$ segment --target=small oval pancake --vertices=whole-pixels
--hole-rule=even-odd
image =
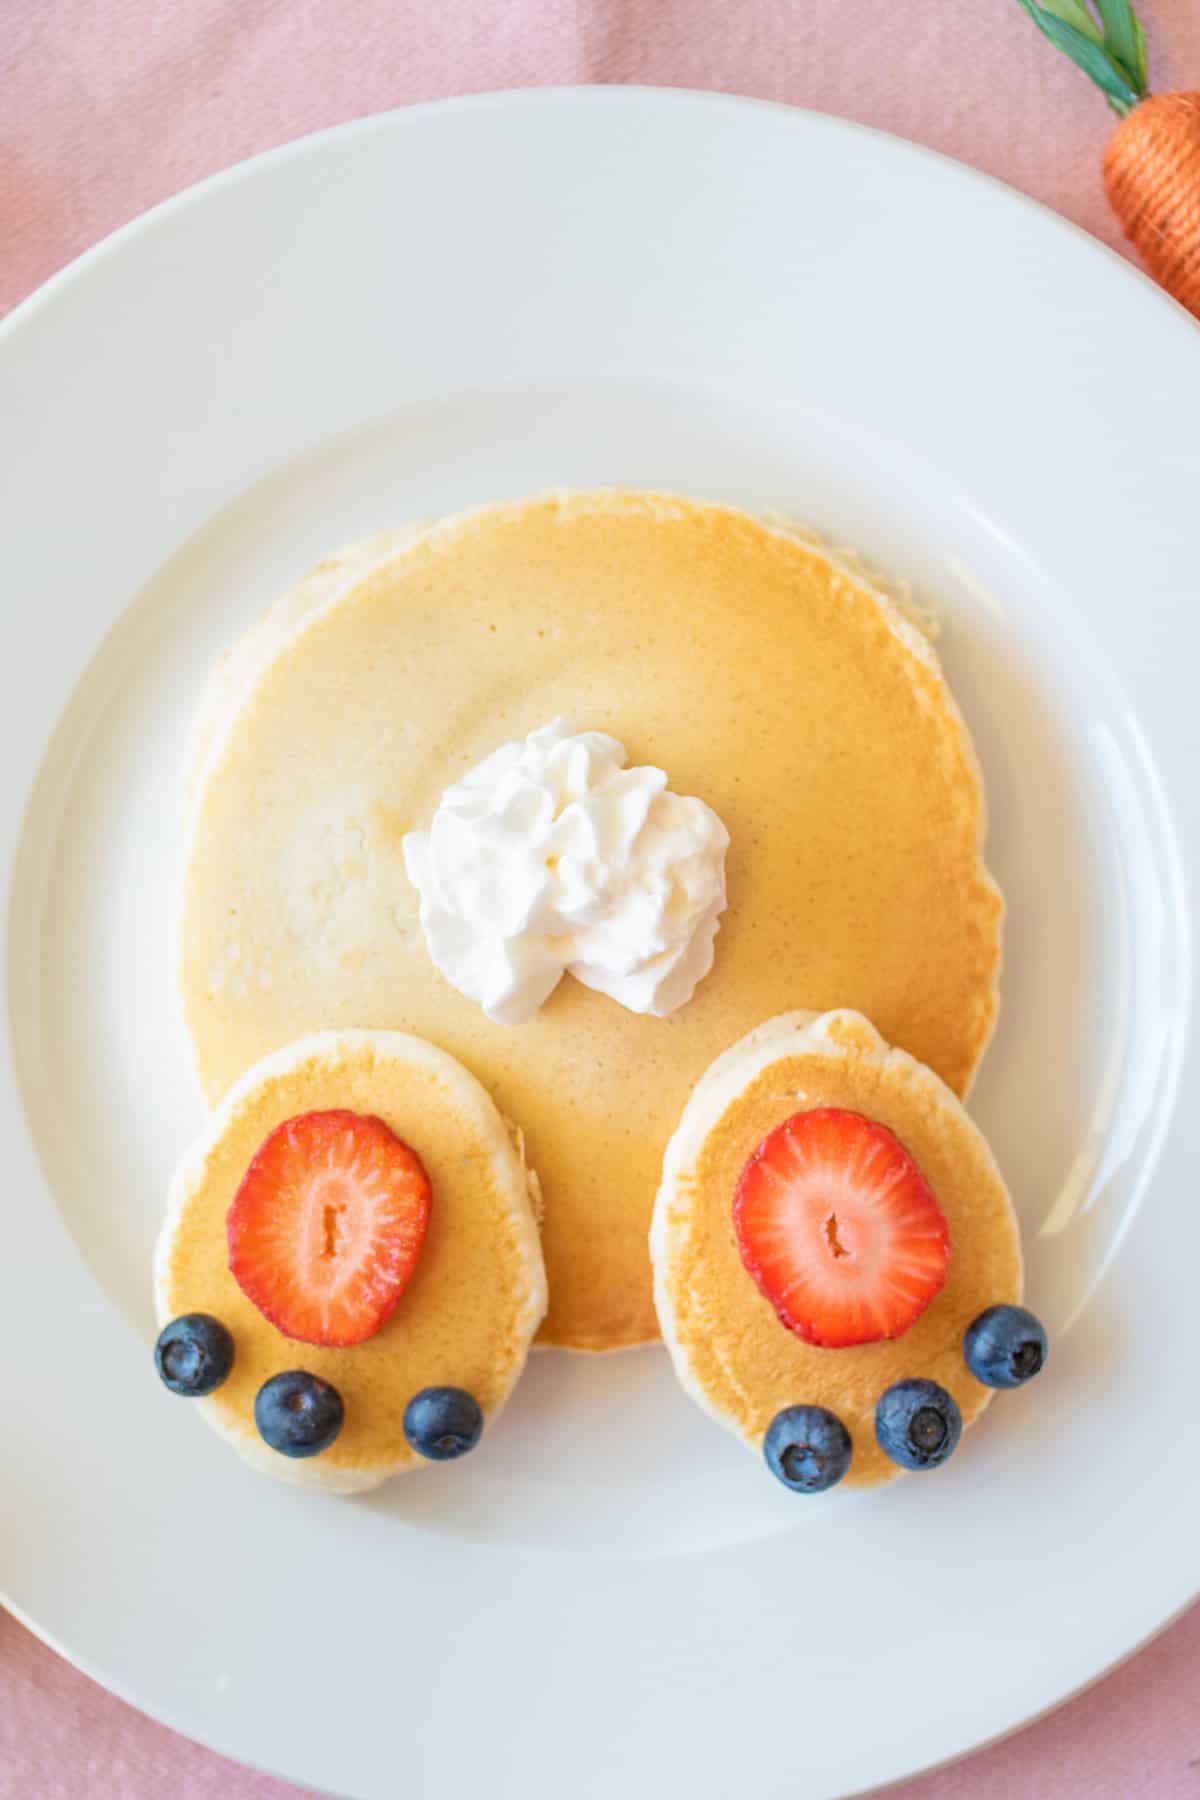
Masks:
[[[160,1325],[192,1310],[211,1313],[228,1326],[235,1340],[234,1371],[216,1392],[192,1404],[257,1469],[294,1484],[343,1493],[372,1487],[398,1471],[422,1464],[403,1439],[402,1416],[409,1397],[424,1387],[441,1383],[463,1387],[475,1395],[490,1423],[517,1381],[547,1300],[535,1211],[536,1181],[524,1164],[520,1136],[507,1126],[482,1086],[454,1058],[418,1039],[398,1033],[342,1031],[317,1034],[277,1052],[248,1071],[215,1112],[208,1129],[177,1170],[155,1256],[156,1308]],[[393,1314],[373,1337],[351,1348],[329,1349],[289,1340],[242,1293],[228,1267],[225,1215],[256,1150],[270,1131],[289,1117],[331,1107],[380,1116],[421,1157],[433,1187],[430,1220],[420,1260]],[[270,1376],[297,1366],[335,1384],[345,1404],[345,1425],[330,1449],[309,1460],[291,1460],[267,1448],[256,1431],[252,1411],[257,1390]]]
[[[594,1351],[641,1343],[657,1335],[645,1241],[664,1148],[693,1084],[717,1054],[761,1019],[789,1005],[853,1005],[965,1092],[995,1022],[1001,899],[980,858],[985,811],[974,751],[925,634],[860,572],[789,530],[725,508],[653,495],[607,492],[555,496],[485,509],[423,529],[397,552],[384,539],[375,565],[337,563],[227,670],[223,702],[209,705],[180,932],[182,992],[203,1085],[214,1099],[258,1057],[311,1029],[362,1024],[415,1031],[461,1058],[523,1127],[547,1197],[544,1243],[552,1295],[543,1340]],[[635,1015],[567,978],[535,1019],[512,1029],[494,1023],[443,979],[427,955],[399,846],[406,831],[427,825],[444,789],[498,746],[558,716],[620,738],[633,762],[661,765],[675,790],[707,800],[729,828],[728,896],[712,971],[688,1005],[666,1021]]]
[[[694,1399],[759,1453],[767,1426],[779,1409],[796,1403],[820,1404],[839,1415],[855,1446],[846,1486],[871,1487],[901,1473],[876,1444],[873,1420],[877,1400],[892,1383],[911,1375],[933,1379],[953,1394],[968,1426],[982,1413],[992,1394],[969,1374],[961,1354],[964,1329],[987,1305],[1019,1302],[1023,1277],[1018,1227],[1008,1193],[986,1142],[954,1094],[933,1072],[902,1051],[891,1049],[865,1017],[843,1009],[822,1015],[800,1011],[769,1020],[720,1057],[699,1081],[667,1150],[650,1237],[658,1318],[679,1378]],[[945,1287],[905,1334],[895,1340],[840,1350],[807,1345],[783,1325],[742,1264],[733,1230],[732,1199],[745,1163],[764,1137],[793,1113],[823,1106],[844,1107],[888,1126],[907,1147],[931,1185],[950,1227],[951,1261]]]

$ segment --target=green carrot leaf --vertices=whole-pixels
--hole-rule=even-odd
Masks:
[[[1140,97],[1144,97],[1149,89],[1144,35],[1140,21],[1129,0],[1094,0],[1104,28],[1104,43],[1129,77],[1132,85]]]
[[[1132,110],[1142,96],[1132,79],[1104,42],[1099,42],[1049,11],[1036,0],[1019,1],[1047,38],[1074,61],[1104,93],[1113,109],[1122,116]]]
[[[1103,38],[1103,29],[1095,20],[1086,0],[1041,0],[1041,10],[1059,19],[1101,44]]]

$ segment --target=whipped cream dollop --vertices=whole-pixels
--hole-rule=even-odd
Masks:
[[[408,875],[420,894],[420,919],[429,954],[446,979],[499,1022],[513,1025],[532,1017],[566,973],[635,1012],[664,1016],[686,1003],[712,966],[718,921],[726,903],[724,862],[730,836],[714,811],[701,800],[668,792],[666,773],[651,766],[628,768],[622,743],[602,733],[573,731],[558,718],[522,739],[504,744],[443,794],[429,830],[406,834],[402,847]]]

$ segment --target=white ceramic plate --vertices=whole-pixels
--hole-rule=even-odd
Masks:
[[[967,1749],[1059,1700],[1160,1627],[1197,1589],[1200,1441],[1192,1430],[1200,1087],[1186,1032],[1190,982],[1184,870],[1200,861],[1197,563],[1200,338],[1192,321],[1096,244],[1000,187],[923,152],[826,118],[707,96],[600,89],[491,97],[370,120],[263,157],[168,204],[83,259],[17,312],[0,335],[2,853],[10,882],[0,1252],[0,1578],[15,1611],[118,1693],[230,1755],[345,1794],[548,1800],[671,1793],[819,1798],[891,1779]],[[944,655],[985,761],[993,818],[990,859],[1010,898],[1004,1016],[974,1102],[1014,1186],[1026,1234],[1031,1302],[1063,1336],[1033,1390],[1000,1399],[948,1468],[873,1497],[791,1498],[678,1394],[660,1351],[602,1360],[542,1354],[478,1458],[345,1503],[287,1491],[250,1474],[152,1376],[149,1256],[169,1164],[201,1118],[169,978],[184,729],[206,670],[263,606],[330,548],[395,522],[551,485],[656,485],[800,516],[912,582],[944,621]]]

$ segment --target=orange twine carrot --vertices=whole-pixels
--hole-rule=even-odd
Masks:
[[[1127,238],[1136,248],[1148,272],[1196,316],[1200,318],[1200,93],[1168,93],[1144,98],[1115,128],[1103,155],[1103,176],[1106,193]]]
[[[1129,0],[1020,0],[1043,32],[1093,79],[1121,117],[1104,152],[1102,168],[1105,190],[1123,231],[1153,278],[1200,319],[1200,93],[1187,92],[1149,95],[1143,32]]]

